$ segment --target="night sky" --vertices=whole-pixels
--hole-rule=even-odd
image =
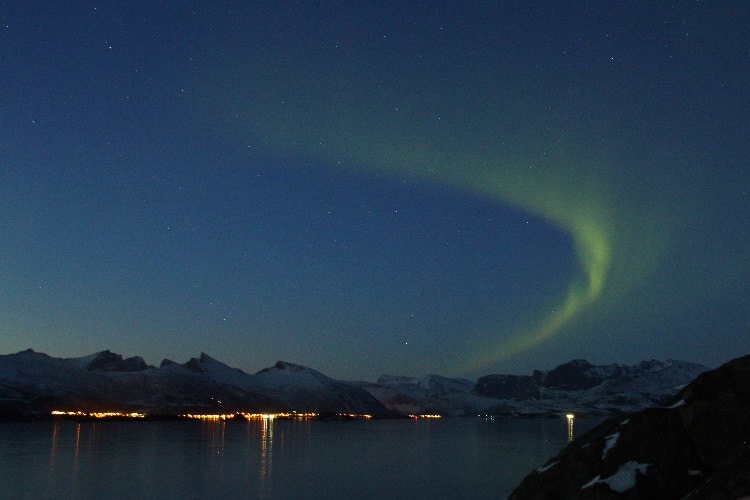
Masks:
[[[462,2],[314,2],[9,1],[0,6],[0,350],[1,354],[31,348],[58,357],[80,356],[107,349],[157,365],[163,357],[182,362],[202,352],[252,373],[281,359],[310,366],[337,378],[374,380],[380,373],[476,376],[488,373],[526,373],[581,357],[595,363],[633,363],[643,359],[683,359],[713,366],[750,351],[750,9],[746,2]]]

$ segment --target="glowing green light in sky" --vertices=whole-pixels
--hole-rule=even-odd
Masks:
[[[605,287],[612,261],[612,228],[607,216],[608,210],[595,188],[583,186],[578,173],[564,164],[518,168],[500,164],[494,165],[489,158],[471,164],[471,152],[447,151],[436,144],[433,149],[441,154],[433,156],[415,144],[413,149],[400,143],[384,151],[420,151],[419,155],[407,154],[400,156],[379,153],[374,157],[366,152],[377,151],[382,144],[369,144],[366,135],[352,152],[343,147],[335,149],[335,156],[350,158],[349,165],[364,165],[373,170],[387,170],[396,175],[414,177],[429,182],[442,182],[459,189],[489,197],[503,203],[509,203],[546,219],[568,233],[572,238],[582,274],[574,278],[560,304],[542,316],[538,321],[521,331],[502,331],[497,341],[463,363],[477,369],[519,353],[548,339],[599,298]],[[338,146],[336,137],[327,137],[325,143]]]
[[[342,158],[341,164],[373,171],[385,171],[397,176],[405,176],[433,183],[441,183],[517,206],[522,209],[543,217],[568,233],[572,237],[582,274],[574,278],[561,302],[534,324],[519,332],[504,331],[491,348],[483,347],[480,353],[461,363],[477,369],[519,353],[548,339],[599,298],[606,284],[611,264],[612,244],[607,209],[594,194],[581,191],[579,178],[570,170],[566,179],[560,175],[565,165],[553,165],[546,168],[519,169],[501,165],[492,167],[489,159],[473,164],[469,163],[472,154],[458,151],[447,152],[436,144],[433,150],[437,155],[422,146],[424,141],[408,146],[399,139],[390,144],[385,140],[373,140],[377,133],[365,134],[360,140],[342,143],[339,137],[347,137],[346,127],[337,134],[322,137],[320,133],[314,134],[327,149],[322,156],[329,159]],[[294,143],[304,143],[304,136],[300,134]]]
[[[574,244],[582,275],[574,279],[570,284],[563,300],[534,324],[519,332],[514,332],[510,340],[504,340],[472,358],[469,363],[476,368],[507,358],[538,344],[554,335],[567,323],[576,318],[579,313],[598,299],[604,290],[612,260],[612,252],[609,222],[605,217],[607,207],[590,203],[596,199],[579,192],[572,186],[560,191],[559,178],[556,184],[547,184],[539,181],[543,176],[533,174],[533,170],[528,176],[535,181],[536,188],[534,192],[526,192],[523,197],[518,196],[518,185],[510,182],[495,182],[495,188],[488,193],[500,201],[514,203],[526,210],[542,216],[570,234]],[[478,192],[487,191],[485,183],[473,187]],[[497,171],[493,171],[496,177],[502,178]]]
[[[319,69],[299,63],[303,68],[276,68],[268,73],[236,70],[227,77],[232,84],[217,91],[223,109],[233,109],[230,121],[240,134],[267,145],[271,149],[354,169],[447,186],[514,206],[542,217],[571,235],[580,268],[557,305],[519,331],[507,331],[507,326],[499,327],[492,345],[475,348],[479,351],[461,364],[477,368],[515,355],[550,338],[601,298],[612,285],[613,260],[623,258],[615,253],[616,240],[626,229],[622,219],[615,221],[618,207],[609,189],[613,169],[579,142],[573,141],[562,150],[554,148],[558,141],[537,132],[538,127],[532,119],[505,102],[493,102],[494,95],[485,96],[482,107],[450,102],[438,103],[418,89],[391,91],[370,87],[361,82],[333,85]],[[393,106],[393,95],[408,94],[411,98],[405,107]],[[644,263],[655,254],[650,247],[644,247],[643,255],[627,257]],[[631,262],[627,280],[640,274],[646,265]],[[341,80],[354,77],[338,74]],[[627,281],[619,276],[619,285]]]

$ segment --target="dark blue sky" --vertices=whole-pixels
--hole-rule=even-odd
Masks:
[[[545,2],[271,2],[11,2],[0,7],[0,307],[0,353],[32,348],[57,356],[79,356],[107,348],[157,364],[164,356],[181,362],[203,351],[252,373],[280,359],[308,365],[340,378],[373,378],[381,373],[474,375],[492,372],[526,372],[579,357],[602,363],[673,357],[713,365],[750,351],[749,118],[750,18],[745,3]]]

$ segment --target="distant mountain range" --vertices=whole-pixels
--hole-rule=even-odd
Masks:
[[[0,356],[0,416],[25,416],[47,414],[54,410],[91,412],[96,411],[140,412],[150,415],[206,414],[304,412],[323,414],[354,414],[385,418],[405,415],[436,414],[456,416],[480,414],[493,415],[537,415],[570,412],[601,415],[627,412],[664,404],[682,387],[708,368],[695,364],[677,361],[644,361],[634,366],[614,365],[595,366],[583,360],[575,360],[548,371],[535,371],[529,376],[492,374],[479,378],[476,382],[431,375],[420,378],[383,375],[375,382],[352,382],[335,380],[311,368],[281,361],[255,374],[248,374],[203,354],[182,364],[166,359],[157,367],[147,365],[141,357],[124,358],[107,350],[80,358],[56,358],[30,350]]]
[[[636,365],[593,365],[584,360],[574,360],[547,371],[536,370],[528,376],[493,374],[481,377],[475,382],[464,379],[449,379],[435,375],[420,378],[383,376],[375,383],[359,384],[395,413],[437,413],[445,415],[510,415],[525,416],[566,413],[570,412],[586,415],[605,415],[623,413],[666,404],[679,389],[709,368],[701,365],[679,361],[643,361]]]

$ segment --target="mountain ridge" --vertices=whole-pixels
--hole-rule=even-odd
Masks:
[[[643,361],[635,365],[593,365],[585,360],[574,360],[547,371],[536,370],[530,375],[489,374],[474,381],[463,378],[449,378],[434,374],[418,377],[383,375],[375,382],[336,380],[312,368],[281,360],[252,374],[226,364],[204,352],[182,364],[165,358],[158,367],[146,364],[141,356],[125,357],[107,350],[76,358],[57,358],[28,349],[14,354],[0,355],[0,415],[39,414],[62,408],[80,410],[117,409],[151,414],[257,412],[300,412],[360,414],[388,417],[416,414],[467,415],[543,415],[570,411],[599,415],[621,413],[663,403],[684,385],[709,368],[680,361]]]

